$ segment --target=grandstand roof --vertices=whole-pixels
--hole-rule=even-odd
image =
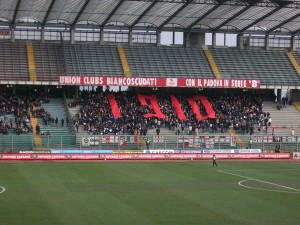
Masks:
[[[82,0],[2,0],[0,3],[0,25],[11,26],[54,27],[65,27],[69,28],[76,27],[114,29],[112,30],[121,29],[164,31],[168,30],[173,31],[199,31],[243,33],[255,32],[262,33],[297,34],[300,32],[300,0],[188,0]]]

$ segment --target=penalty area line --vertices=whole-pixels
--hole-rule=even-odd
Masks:
[[[298,193],[300,193],[300,190],[298,189],[293,188],[286,186],[270,182],[269,182],[262,180],[249,177],[236,174],[220,170],[216,170],[219,172],[227,174],[234,176],[235,176],[247,179],[248,180],[252,180],[267,184],[275,186],[282,188],[284,188],[289,190],[296,191]]]
[[[297,191],[291,191],[275,190],[263,188],[254,187],[243,184],[245,182],[250,181],[252,180],[246,179],[248,180],[243,180],[239,182],[238,181],[238,185],[242,186],[243,187],[251,189],[260,190],[275,192],[288,193],[298,193],[296,194],[300,193]]]
[[[2,186],[0,186],[0,193],[1,195],[4,191],[5,192],[6,189]]]

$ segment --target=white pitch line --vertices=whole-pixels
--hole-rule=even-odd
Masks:
[[[245,182],[249,181],[249,179],[245,180],[243,180],[237,183],[240,185],[240,186],[251,189],[260,190],[275,192],[288,193],[300,193],[296,191],[297,192],[293,191],[290,191],[276,190],[261,188],[248,186],[243,184]]]
[[[224,171],[218,170],[216,170],[222,173],[224,173],[239,177],[251,180],[253,180],[264,183],[272,185],[279,187],[284,188],[291,190],[296,191],[300,193],[300,190],[298,189],[293,188],[282,185],[276,184],[274,183],[261,180],[249,177],[236,174]]]
[[[264,171],[300,171],[300,167],[299,169],[264,169]],[[246,169],[242,170],[244,169],[238,170],[229,170],[231,169],[225,171],[233,172],[237,172],[252,171],[260,171],[257,169]]]
[[[4,192],[5,192],[5,188],[1,186],[0,185],[0,189],[2,189],[2,191],[0,191],[0,195],[1,194]]]

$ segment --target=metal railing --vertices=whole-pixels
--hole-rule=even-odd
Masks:
[[[298,151],[300,143],[300,136],[278,136],[274,137],[270,136],[258,135],[249,136],[243,135],[232,137],[228,135],[201,136],[185,135],[145,136],[119,135],[100,135],[98,136],[88,135],[76,138],[76,135],[41,135],[42,141],[42,147],[36,148],[34,144],[34,140],[33,135],[27,135],[0,135],[0,152],[5,153],[10,153],[17,152],[21,150],[58,150],[69,149],[92,150],[143,150],[152,149],[165,150],[169,149],[178,150],[223,149],[238,149],[245,148],[260,149],[264,151],[274,152],[276,149],[282,152],[291,151]],[[147,139],[149,140],[149,145],[145,144]],[[238,146],[241,141],[244,146]],[[252,145],[250,142],[250,137],[252,140]]]

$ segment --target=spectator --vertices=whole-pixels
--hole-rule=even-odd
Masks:
[[[158,126],[156,130],[156,133],[158,137],[160,133],[160,127]]]
[[[249,149],[252,149],[253,141],[251,137],[249,140]]]
[[[38,123],[36,126],[36,134],[39,135],[40,133],[40,127]]]
[[[208,99],[216,113],[216,119],[197,120],[195,115],[191,107],[186,100],[189,96],[180,95],[176,96],[180,103],[183,111],[187,118],[187,121],[180,121],[173,107],[168,95],[164,93],[156,93],[158,104],[165,117],[164,119],[155,117],[145,118],[143,114],[155,114],[152,108],[147,106],[142,106],[138,100],[135,93],[128,91],[114,93],[122,117],[118,118],[114,118],[111,111],[110,105],[107,98],[106,93],[91,91],[81,91],[80,97],[77,101],[81,106],[79,114],[73,119],[75,125],[76,120],[83,125],[84,129],[91,134],[96,135],[106,134],[110,133],[115,134],[120,132],[125,133],[141,135],[145,135],[146,130],[164,126],[175,131],[176,126],[183,135],[186,127],[191,135],[195,135],[198,127],[198,134],[200,128],[202,132],[209,132],[213,133],[220,132],[226,132],[230,125],[235,129],[237,133],[254,133],[254,125],[260,123],[264,126],[265,120],[269,121],[269,114],[263,112],[263,106],[261,98],[255,95],[249,93],[245,94],[244,92],[239,94],[207,95]],[[196,102],[201,114],[205,116],[207,111],[198,99]]]

